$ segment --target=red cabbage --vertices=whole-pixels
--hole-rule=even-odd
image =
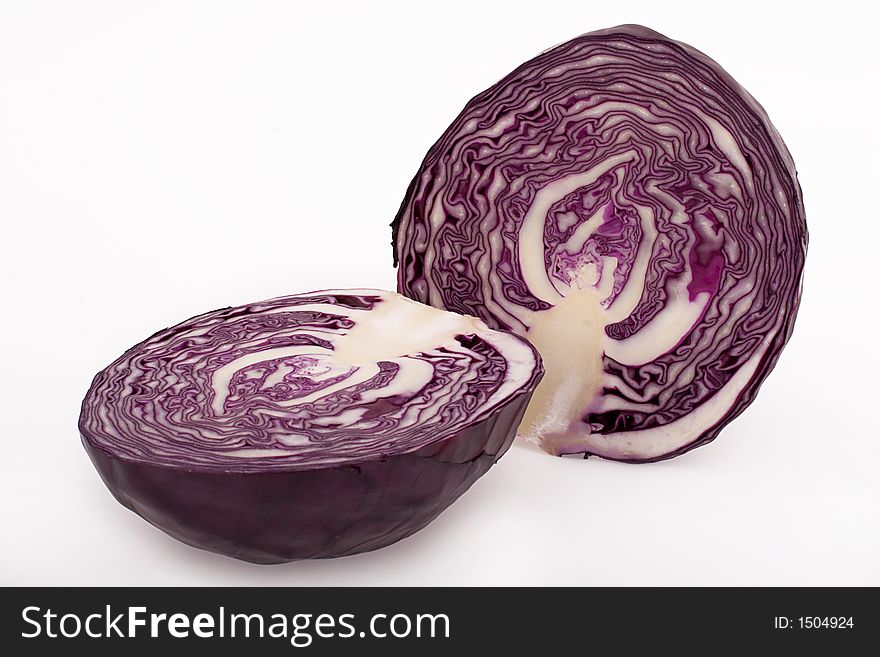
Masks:
[[[373,290],[345,290],[297,295],[206,313],[159,332],[129,350],[96,376],[82,406],[79,426],[85,449],[116,499],[170,535],[190,545],[258,563],[347,555],[385,546],[420,530],[472,485],[508,448],[543,369],[536,351],[521,337],[489,329],[482,321],[418,304],[397,294]]]
[[[512,330],[532,341],[543,356],[546,374],[531,403],[519,432],[553,454],[597,454],[615,460],[642,462],[672,457],[706,443],[750,404],[791,334],[799,302],[807,242],[804,208],[793,160],[762,107],[714,61],[693,48],[640,26],[627,25],[583,35],[537,56],[470,101],[427,154],[392,225],[399,292],[421,302],[482,318],[492,327]]]

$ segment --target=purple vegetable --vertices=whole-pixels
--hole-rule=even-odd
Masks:
[[[508,449],[542,369],[538,354],[523,338],[489,329],[481,320],[436,310],[392,293],[368,289],[302,294],[206,313],[159,332],[131,349],[96,376],[84,400],[79,424],[83,442],[102,478],[117,500],[172,536],[190,545],[258,563],[347,555],[383,547],[420,530],[472,485]]]
[[[793,160],[761,106],[715,62],[693,48],[640,26],[628,25],[590,33],[542,53],[470,101],[427,155],[411,184],[393,225],[399,292],[442,309],[479,316],[492,327],[510,329],[532,341],[542,355],[547,372],[529,407],[519,432],[553,454],[596,454],[616,460],[640,462],[670,458],[710,441],[751,402],[791,334],[799,301],[807,243],[804,209]]]

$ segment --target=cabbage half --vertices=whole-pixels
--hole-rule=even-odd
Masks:
[[[529,399],[542,374],[541,360],[531,345],[519,336],[489,329],[482,321],[425,306],[393,293],[374,290],[340,290],[289,296],[200,315],[156,334],[132,348],[96,376],[84,400],[79,425],[84,446],[109,489],[120,502],[172,536],[191,545],[257,563],[340,556],[380,548],[420,530],[472,485],[510,446]]]
[[[392,224],[399,292],[423,303],[479,317],[492,327],[512,330],[530,340],[542,354],[547,372],[528,409],[519,433],[554,454],[593,454],[624,461],[651,461],[675,456],[710,441],[751,402],[791,334],[799,302],[807,239],[803,202],[792,158],[761,106],[715,62],[693,48],[640,26],[627,25],[583,35],[537,56],[470,101],[425,157]]]

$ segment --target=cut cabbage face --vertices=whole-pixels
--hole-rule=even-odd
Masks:
[[[412,182],[393,225],[399,292],[423,303],[479,317],[493,327],[511,330],[531,340],[542,354],[547,372],[527,411],[520,433],[553,454],[593,454],[624,461],[649,461],[674,456],[709,441],[750,403],[790,336],[799,302],[807,242],[804,210],[793,161],[762,107],[716,63],[696,50],[643,27],[626,25],[585,35],[542,53],[472,100],[429,152]]]

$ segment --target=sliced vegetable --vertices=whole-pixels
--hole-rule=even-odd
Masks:
[[[693,48],[640,26],[628,25],[590,33],[542,53],[472,100],[428,153],[411,184],[393,225],[399,292],[442,309],[478,316],[495,328],[511,329],[535,343],[548,370],[528,409],[519,432],[553,454],[594,454],[623,461],[651,461],[675,456],[710,441],[751,402],[791,334],[799,301],[807,243],[804,209],[793,160],[761,106],[715,62]]]
[[[159,332],[128,351],[96,376],[83,404],[79,425],[84,445],[108,488],[122,503],[164,531],[190,545],[259,563],[348,555],[382,547],[420,530],[472,485],[508,448],[542,370],[537,352],[523,338],[489,329],[482,321],[421,305],[394,293],[371,290],[345,290],[296,295],[203,314]]]

